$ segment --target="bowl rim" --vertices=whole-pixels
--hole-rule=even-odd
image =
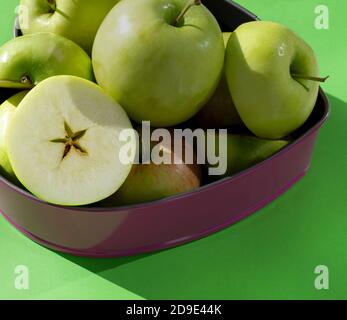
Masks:
[[[44,205],[69,211],[95,213],[114,213],[118,212],[131,211],[135,209],[142,209],[166,204],[170,202],[184,199],[198,193],[214,189],[233,182],[251,173],[276,158],[289,151],[304,140],[319,130],[329,117],[331,110],[331,106],[328,98],[324,91],[320,87],[318,98],[320,96],[323,100],[324,112],[319,121],[291,143],[275,154],[259,163],[244,170],[232,176],[224,178],[200,187],[191,191],[162,199],[138,204],[113,207],[93,207],[71,206],[58,205],[50,203],[37,197],[28,191],[17,186],[8,180],[0,174],[0,182],[18,194],[30,200]]]

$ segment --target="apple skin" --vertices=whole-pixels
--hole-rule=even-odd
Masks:
[[[226,75],[231,95],[241,118],[247,127],[257,136],[269,139],[279,139],[286,136],[303,125],[313,110],[318,94],[319,86],[318,82],[303,80],[295,80],[290,73],[319,77],[319,67],[313,50],[307,43],[289,29],[277,23],[261,21],[247,23],[242,25],[233,32],[228,43],[226,53]]]
[[[27,94],[30,91],[23,91],[16,94],[4,102],[0,106],[0,173],[6,178],[10,181],[17,185],[21,185],[14,172],[7,154],[5,136],[8,125],[11,119],[14,114],[17,107]]]
[[[198,114],[194,117],[193,121],[195,126],[200,127],[205,129],[220,128],[225,128],[237,126],[242,126],[242,121],[237,111],[230,95],[227,83],[224,74],[213,96],[209,101]]]
[[[196,163],[190,164],[184,164],[185,156],[181,157],[173,148],[174,144],[174,137],[172,134],[172,146],[167,146],[161,142],[160,145],[162,152],[171,155],[172,164],[156,164],[152,162],[148,164],[134,164],[129,175],[124,183],[118,191],[112,196],[100,203],[103,207],[110,207],[143,203],[154,201],[192,191],[200,187],[202,180],[202,175],[201,166]],[[175,164],[174,159],[182,159],[182,164]],[[182,148],[186,148],[186,143],[185,141]],[[192,151],[189,144],[188,149]],[[152,143],[153,148],[156,143]]]
[[[217,22],[211,13],[202,5],[191,7],[178,27],[173,25],[182,10],[187,5],[187,0],[128,0],[121,2],[113,8],[102,24],[97,34],[94,44],[92,58],[95,74],[98,84],[103,88],[123,106],[132,120],[139,123],[144,120],[151,121],[151,125],[155,127],[167,127],[179,124],[189,119],[197,113],[210,98],[216,89],[222,72],[224,60],[224,49],[222,33]]]
[[[201,175],[200,168],[196,165],[174,165],[164,164],[158,165],[151,163],[153,164],[137,164],[133,165],[132,169],[126,181],[125,182],[115,195],[101,202],[101,206],[106,207],[110,207],[143,203],[162,199],[184,193],[199,188],[201,181]]]
[[[235,126],[242,126],[242,121],[237,111],[232,99],[228,86],[225,75],[223,72],[222,78],[215,92],[211,98],[208,102],[203,108],[194,118],[194,124],[199,127],[207,129],[210,128],[225,128]],[[223,37],[225,45],[226,46],[231,34],[230,32],[224,32]]]
[[[54,13],[47,0],[21,0],[20,3],[23,9],[19,12],[19,23],[23,34],[30,34],[40,32],[52,32],[63,36],[73,41],[81,46],[90,55],[97,30],[107,14],[119,1],[119,0],[56,0],[55,3],[57,9]]]
[[[245,134],[237,134],[229,133],[227,136],[227,149],[225,155],[223,153],[223,158],[227,159],[227,170],[225,174],[220,176],[212,176],[208,178],[211,180],[216,180],[234,175],[259,163],[267,159],[288,145],[292,141],[286,140],[268,140]],[[220,135],[216,135],[216,154],[219,154],[219,143]],[[207,160],[207,168],[213,167]],[[225,152],[222,149],[221,153]]]
[[[0,87],[7,88],[15,88],[28,89],[33,87],[46,78],[56,75],[73,75],[90,80],[94,79],[91,60],[84,50],[70,40],[58,35],[51,33],[38,33],[30,35],[22,36],[11,40],[3,45],[0,49]],[[30,79],[30,83],[23,83],[21,80],[24,76]]]

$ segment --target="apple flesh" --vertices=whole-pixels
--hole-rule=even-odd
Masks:
[[[74,206],[85,205],[100,201],[116,192],[126,179],[131,169],[132,162],[124,163],[119,155],[124,144],[119,138],[124,129],[133,132],[130,121],[122,108],[97,85],[87,80],[72,76],[56,76],[45,80],[29,92],[20,104],[9,124],[5,137],[9,159],[15,173],[20,182],[31,192],[39,198],[53,204]],[[136,148],[135,139],[131,139],[132,143],[132,148]]]
[[[172,145],[166,145],[162,142],[158,144],[162,152],[167,154],[171,159],[171,163],[157,164],[153,162],[146,164],[142,163],[133,165],[131,172],[123,185],[113,196],[101,202],[101,206],[110,207],[143,203],[154,201],[192,191],[200,187],[202,178],[201,167],[195,160],[193,164],[185,164],[184,150],[187,150],[184,142],[182,154],[173,148],[174,144],[174,138],[172,134]],[[188,146],[188,150],[193,152],[193,149]]]
[[[91,53],[92,48],[95,36],[100,25],[107,14],[119,1],[119,0],[54,0],[20,0],[21,8],[19,15],[19,23],[23,34],[31,34],[41,32],[52,32],[63,36],[80,45],[87,53]]]
[[[242,121],[237,111],[232,99],[225,76],[225,72],[223,72],[222,78],[215,92],[212,97],[199,113],[195,116],[193,120],[196,126],[207,129],[210,128],[224,128],[236,126],[242,126]],[[230,32],[224,32],[223,37],[225,46],[226,46],[231,34]]]
[[[8,157],[6,148],[5,137],[6,132],[9,124],[15,112],[17,107],[29,91],[22,91],[13,96],[1,104],[0,109],[0,173],[6,178],[10,181],[18,185],[20,184],[14,172]]]
[[[91,60],[84,50],[68,39],[52,33],[36,33],[38,34],[29,35],[16,38],[4,44],[0,49],[0,87],[7,88],[29,89],[36,85],[41,81],[49,77],[56,75],[69,75],[78,76],[90,80],[94,79]]]
[[[132,120],[136,122],[147,120],[155,127],[165,127],[177,125],[193,117],[211,97],[217,86],[222,72],[224,60],[224,49],[222,33],[216,20],[206,7],[199,5],[192,6],[177,23],[177,19],[189,1],[185,0],[129,0],[121,2],[111,10],[100,27],[94,43],[92,58],[95,74],[98,84],[110,94],[123,106]]]
[[[226,75],[230,91],[238,112],[245,125],[256,135],[262,138],[273,139],[283,138],[303,125],[311,113],[317,98],[320,83],[302,77],[319,77],[319,67],[314,52],[308,44],[293,32],[287,28],[277,23],[260,21],[243,24],[232,33],[227,46],[226,55]]]
[[[216,135],[216,148],[215,152],[223,159],[226,159],[227,163],[227,172],[223,175],[210,177],[211,180],[214,180],[226,177],[232,176],[261,162],[267,159],[288,145],[291,141],[287,140],[266,140],[251,135],[241,134],[233,134],[229,133],[227,136],[227,150],[219,150],[219,139],[221,139],[221,135]],[[214,166],[208,163],[208,157],[207,159],[207,168],[214,167]]]

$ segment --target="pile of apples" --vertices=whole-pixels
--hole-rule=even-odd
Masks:
[[[133,128],[148,120],[153,128],[179,128],[228,129],[226,158],[227,170],[221,177],[233,175],[271,156],[291,142],[291,134],[305,123],[313,110],[318,94],[320,78],[318,64],[313,51],[305,42],[289,29],[279,24],[259,21],[244,24],[231,33],[223,33],[211,12],[198,0],[20,0],[19,23],[23,34],[0,47],[0,87],[16,89],[18,93],[4,102],[0,108],[0,168],[3,176],[41,199],[54,204],[76,206],[95,204],[106,206],[127,205],[156,200],[193,190],[215,179],[206,176],[206,169],[216,164],[175,164],[135,163],[135,141],[129,144],[129,162],[122,161],[119,152],[125,144],[124,131],[135,135]],[[160,149],[175,157],[175,149],[169,145]]]

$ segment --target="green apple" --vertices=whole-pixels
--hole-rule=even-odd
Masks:
[[[50,32],[62,35],[78,44],[85,49],[87,53],[91,52],[95,36],[100,25],[107,14],[119,1],[119,0],[30,0],[20,0],[21,8],[19,15],[19,23],[23,34],[30,34],[40,32]]]
[[[41,81],[49,77],[56,75],[73,75],[90,80],[94,79],[91,60],[84,50],[71,41],[61,36],[51,33],[37,33],[16,38],[4,44],[0,49],[0,87],[7,88],[29,89],[36,85]]]
[[[12,182],[18,185],[19,182],[15,175],[9,160],[7,153],[5,139],[5,135],[8,126],[14,114],[17,107],[29,91],[22,91],[13,96],[0,105],[0,173],[6,178]]]
[[[223,72],[222,78],[215,92],[212,97],[199,113],[194,117],[194,122],[198,127],[207,128],[224,128],[234,126],[239,126],[243,124],[233,102],[230,94],[225,75]],[[231,34],[231,32],[227,33],[223,33],[223,38],[226,46]]]
[[[211,13],[197,0],[125,0],[116,5],[105,19],[98,32],[94,43],[92,59],[97,82],[123,106],[132,120],[139,122],[146,120],[151,121],[151,125],[155,127],[166,127],[176,125],[185,121],[194,116],[211,97],[217,86],[222,72],[224,60],[224,49],[222,33],[217,22]]]
[[[219,150],[219,139],[222,139],[221,134],[216,135],[214,138],[216,141],[214,150],[208,150],[207,152],[215,152],[215,154],[219,154],[220,159],[226,159],[227,167],[226,173],[220,176],[210,177],[214,180],[234,175],[259,163],[267,159],[288,145],[291,142],[287,140],[268,140],[245,134],[232,134],[228,133],[226,138],[227,144],[227,148]],[[213,165],[209,163],[209,158],[207,155],[207,168],[219,166],[219,164]],[[207,137],[209,137],[209,133],[207,133]]]
[[[319,86],[318,81],[325,81],[319,77],[319,68],[314,52],[310,46],[290,29],[277,23],[260,21],[243,24],[232,33],[228,43],[226,55],[226,76],[231,94],[239,114],[246,126],[257,136],[270,139],[279,139],[286,136],[301,126],[307,120],[313,109],[317,98]]]
[[[91,204],[108,197],[117,191],[127,177],[132,167],[132,159],[125,163],[119,155],[124,145],[120,138],[124,129],[133,132],[131,124],[124,110],[96,84],[81,78],[73,76],[55,76],[45,80],[29,92],[20,104],[10,122],[5,136],[7,149],[10,162],[17,177],[28,190],[41,199],[54,204],[75,206]],[[136,140],[132,139],[126,144],[132,144],[132,148],[136,148]]]
[[[152,160],[148,163],[134,164],[128,177],[120,189],[112,196],[101,202],[102,206],[108,207],[137,204],[158,200],[188,192],[192,191],[200,187],[202,178],[201,167],[194,160],[192,164],[185,164],[185,160],[184,151],[194,152],[192,148],[184,143],[182,152],[174,149],[175,140],[172,134],[172,140],[170,145],[166,145],[163,141],[157,144],[152,143],[152,151],[154,147],[161,149],[161,157],[165,158],[165,154],[171,159],[171,163],[165,163],[159,164]],[[148,155],[143,158],[147,159]]]

